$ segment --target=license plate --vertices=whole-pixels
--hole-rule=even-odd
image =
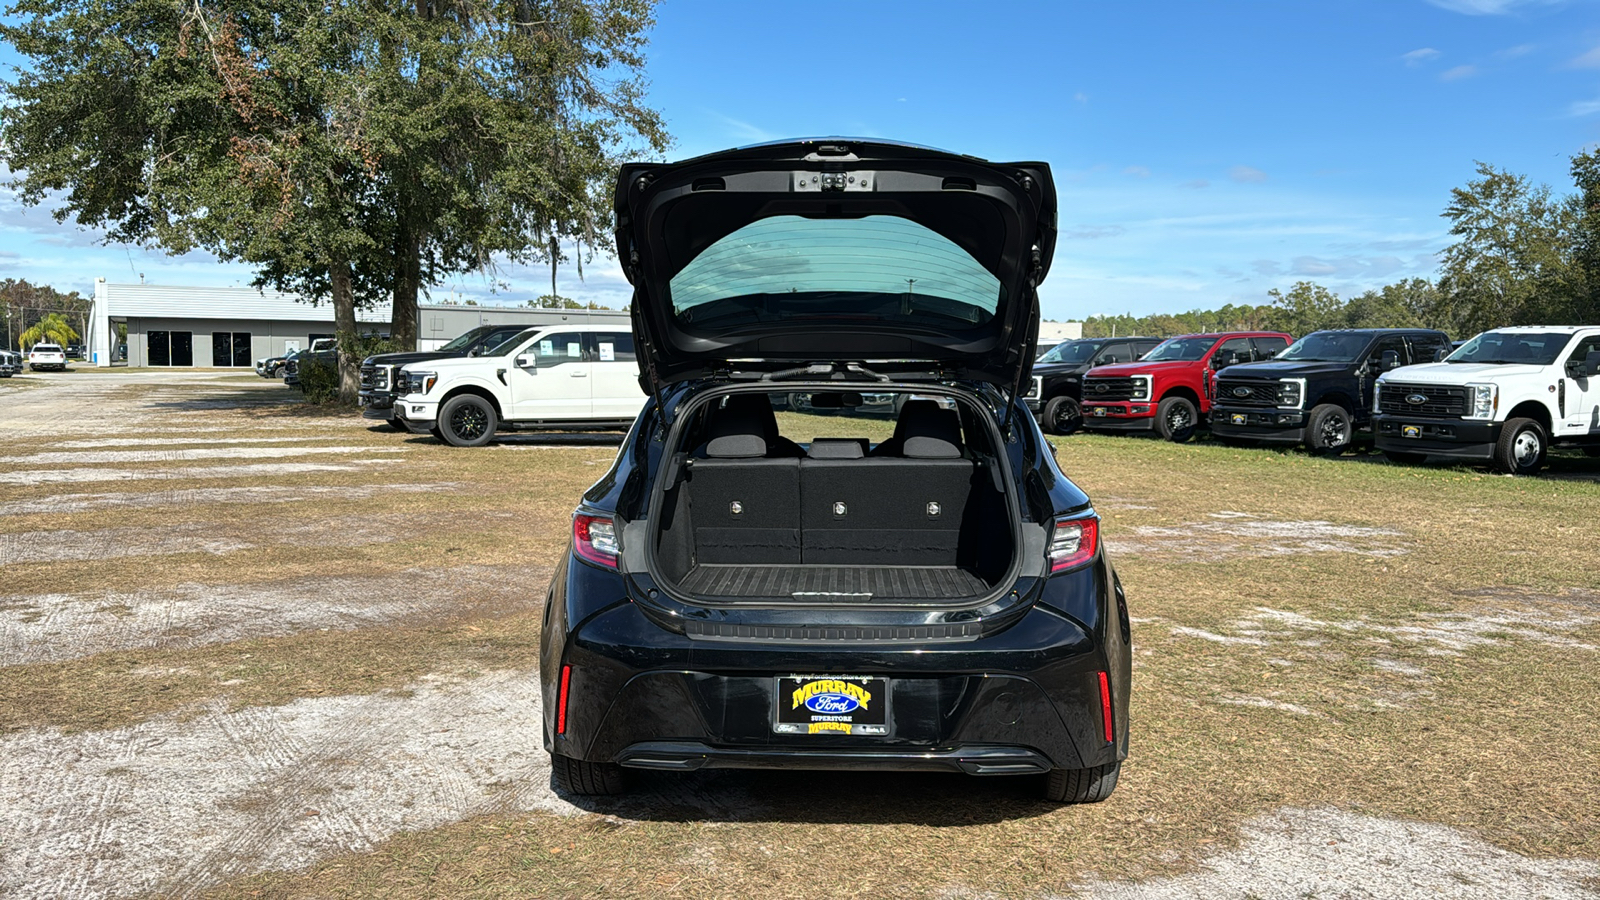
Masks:
[[[888,735],[888,679],[844,676],[789,676],[776,679],[774,704],[776,712],[773,725],[774,732],[796,734]]]
[[[1403,425],[1401,431],[1403,438],[1421,438],[1422,432],[1421,426],[1411,425]]]
[[[1099,417],[1105,417],[1108,413],[1108,408],[1104,407],[1092,407],[1090,410],[1091,415]]]
[[[1245,425],[1248,417],[1244,414],[1231,414],[1230,418],[1231,424],[1238,425]]]

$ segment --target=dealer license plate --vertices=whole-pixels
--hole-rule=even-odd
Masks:
[[[1230,418],[1231,424],[1238,425],[1245,425],[1248,417],[1244,414],[1231,414]]]
[[[1108,413],[1108,408],[1104,407],[1092,407],[1090,410],[1091,415],[1099,417],[1105,417]]]
[[[774,706],[776,711],[773,726],[775,732],[797,734],[888,735],[888,679],[850,676],[789,676],[776,679]]]
[[[1421,426],[1411,425],[1403,425],[1401,431],[1403,438],[1420,438],[1422,434]]]

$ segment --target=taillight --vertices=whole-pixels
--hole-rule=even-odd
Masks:
[[[561,677],[559,689],[557,735],[564,735],[566,730],[568,700],[571,669],[571,665],[563,665],[561,672]]]
[[[1112,712],[1112,705],[1107,672],[1101,671],[1099,675],[1099,680],[1104,736],[1106,743],[1114,742],[1114,734]],[[563,697],[565,696],[564,681],[563,686]]]
[[[1093,514],[1081,517],[1057,519],[1054,524],[1048,554],[1051,574],[1078,567],[1091,561],[1096,554],[1098,542],[1098,517]]]
[[[613,521],[609,518],[592,516],[579,513],[573,516],[573,546],[578,556],[591,562],[611,568],[617,568],[620,546]]]

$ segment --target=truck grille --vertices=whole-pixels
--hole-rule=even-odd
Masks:
[[[1467,411],[1467,389],[1462,387],[1384,383],[1380,388],[1378,402],[1379,412],[1386,414],[1406,414],[1448,417],[1463,417]],[[1406,398],[1414,396],[1426,397],[1424,402],[1414,403]]]
[[[1136,387],[1139,383],[1133,377],[1089,377],[1084,380],[1082,395],[1084,402],[1107,401],[1122,401],[1135,399]]]
[[[1219,379],[1217,383],[1216,401],[1222,405],[1233,406],[1276,407],[1278,403],[1278,394],[1279,384],[1275,382],[1255,382],[1223,379]]]

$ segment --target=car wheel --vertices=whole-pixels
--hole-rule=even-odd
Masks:
[[[1053,769],[1047,774],[1044,795],[1047,800],[1060,803],[1091,803],[1103,801],[1109,797],[1115,788],[1120,772],[1120,762],[1084,769]]]
[[[1313,408],[1307,422],[1306,435],[1306,447],[1314,454],[1336,455],[1349,448],[1353,439],[1354,429],[1350,414],[1337,404],[1322,404]]]
[[[1077,431],[1082,424],[1082,414],[1080,404],[1071,397],[1059,396],[1047,402],[1042,412],[1042,418],[1046,432],[1059,435],[1069,435]]]
[[[458,447],[475,447],[487,444],[494,435],[498,424],[498,418],[492,405],[482,397],[472,394],[462,394],[448,400],[441,406],[438,416],[438,428],[441,436],[445,442]]]
[[[286,370],[284,366],[279,366],[272,370],[272,374],[271,377],[275,379],[280,379],[284,377]]]
[[[561,792],[579,795],[594,796],[617,795],[625,792],[627,788],[626,772],[618,764],[589,762],[551,753],[551,765],[556,789]]]
[[[1514,475],[1535,475],[1544,466],[1546,449],[1546,438],[1543,427],[1535,420],[1525,418],[1511,419],[1505,424],[1495,450],[1495,462],[1502,471]]]
[[[792,411],[799,412],[811,412],[808,394],[797,392],[789,393],[787,397],[789,407]]]
[[[1384,450],[1383,453],[1387,460],[1394,463],[1406,465],[1417,465],[1423,463],[1426,459],[1426,454],[1391,450]]]
[[[1167,397],[1158,405],[1156,420],[1156,429],[1161,438],[1178,443],[1186,442],[1194,436],[1198,425],[1198,414],[1194,404],[1184,397]]]

